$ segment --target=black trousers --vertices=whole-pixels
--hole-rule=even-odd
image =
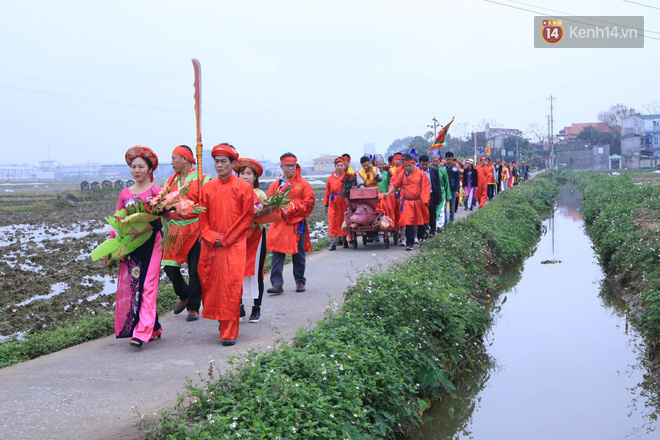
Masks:
[[[306,258],[304,246],[305,245],[307,224],[305,222],[305,230],[299,235],[298,249],[298,253],[292,255],[293,271],[294,278],[296,282],[301,282],[306,285],[306,279],[304,276],[306,264]],[[270,280],[272,286],[283,286],[283,268],[286,254],[273,251],[272,253],[271,266],[271,273]]]
[[[407,247],[411,247],[414,245],[415,235],[415,225],[407,225],[406,227],[405,225],[406,245]],[[418,228],[420,229],[424,229],[424,225],[419,225]]]
[[[492,200],[494,196],[495,188],[496,185],[492,184],[488,184],[487,187],[487,196],[488,200]]]
[[[429,204],[429,223],[423,225],[419,225],[417,233],[419,240],[425,239],[430,236],[435,235],[436,230],[437,218],[437,204],[432,201]]]
[[[175,292],[181,301],[187,300],[187,310],[192,311],[199,312],[201,300],[201,285],[198,274],[197,269],[200,256],[201,246],[201,242],[197,241],[191,249],[188,255],[188,259],[189,283],[187,283],[181,273],[180,267],[168,266],[164,266],[164,271],[172,283]]]

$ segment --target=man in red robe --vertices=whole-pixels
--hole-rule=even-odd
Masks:
[[[246,238],[254,218],[253,189],[251,185],[233,174],[233,162],[239,158],[238,152],[229,144],[220,144],[213,147],[212,154],[218,178],[212,180],[203,187],[201,201],[206,211],[200,214],[202,243],[199,271],[202,288],[203,318],[218,320],[220,324],[220,338],[224,346],[235,345],[238,336],[240,305],[246,260]]]
[[[187,321],[196,321],[199,317],[199,313],[201,298],[201,285],[197,269],[201,248],[199,240],[200,233],[199,214],[191,213],[184,216],[174,216],[168,223],[168,232],[164,247],[162,263],[166,274],[172,283],[175,292],[179,298],[174,308],[174,314],[180,314],[186,307],[188,311]],[[199,204],[199,190],[197,170],[193,167],[196,163],[192,150],[188,146],[180,145],[173,150],[171,164],[175,173],[167,180],[166,187],[171,187],[170,192],[178,191],[187,184],[189,190],[185,197]],[[189,281],[187,284],[181,273],[180,267],[185,261],[188,265]],[[211,179],[203,174],[203,182],[206,183]]]
[[[488,176],[489,170],[492,174],[492,170],[488,169],[488,162],[487,158],[483,157],[479,159],[479,164],[476,168],[478,179],[478,185],[475,193],[475,197],[479,204],[479,207],[482,207],[486,205],[487,198]]]
[[[297,162],[296,156],[291,153],[285,153],[280,158],[280,167],[283,173],[268,189],[267,194],[269,196],[285,190],[291,188],[289,195],[290,205],[282,209],[282,220],[273,222],[267,234],[267,249],[272,251],[271,270],[270,278],[272,286],[267,292],[273,294],[283,294],[283,279],[282,272],[286,254],[292,254],[293,270],[294,278],[296,282],[296,292],[304,292],[306,283],[305,273],[305,252],[311,252],[312,250],[306,218],[311,214],[315,204],[315,196],[310,184],[301,177],[301,169]]]
[[[415,235],[415,226],[422,226],[429,222],[429,205],[431,193],[430,182],[422,170],[416,167],[414,158],[408,152],[402,155],[403,163],[403,170],[395,173],[390,182],[391,187],[385,195],[386,197],[393,193],[396,189],[401,189],[400,198],[400,211],[399,226],[405,227],[406,243],[406,251],[413,250]]]

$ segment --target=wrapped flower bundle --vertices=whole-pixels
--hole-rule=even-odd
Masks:
[[[284,191],[276,193],[268,197],[262,202],[255,204],[254,222],[260,224],[272,223],[270,222],[281,220],[281,218],[279,210],[284,207],[290,204],[289,194],[291,189],[290,185]]]
[[[163,188],[156,194],[147,202],[138,198],[131,199],[123,209],[117,210],[113,216],[109,216],[104,219],[113,230],[113,236],[99,245],[92,251],[91,256],[93,261],[109,256],[108,266],[112,268],[116,263],[120,262],[129,254],[137,249],[149,239],[153,233],[153,230],[145,231],[148,224],[157,220],[167,219],[171,216],[182,216],[202,212],[205,208],[196,204],[185,196],[190,190],[190,182],[177,191],[169,193],[174,184]],[[162,221],[163,235],[167,239],[167,221]]]

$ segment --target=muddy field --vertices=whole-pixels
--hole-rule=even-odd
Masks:
[[[109,235],[103,218],[114,213],[120,190],[105,190],[81,193],[74,184],[30,184],[19,186],[1,186],[0,204],[0,282],[2,293],[0,300],[0,343],[15,338],[22,338],[26,333],[39,331],[75,321],[84,316],[113,308],[116,289],[115,276],[111,276],[101,262],[92,262],[88,254]],[[312,240],[324,237],[327,233],[322,204],[323,188],[315,189],[317,202],[309,223]],[[161,280],[161,286],[168,284],[166,278]],[[4,192],[8,188],[16,192]]]
[[[660,185],[660,173],[654,172],[646,172],[644,173],[630,173],[630,176],[635,180],[641,183],[646,184]]]

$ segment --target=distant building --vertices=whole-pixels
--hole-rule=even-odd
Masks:
[[[277,176],[282,173],[281,172],[280,164],[278,163],[273,162],[269,160],[261,160],[260,163],[263,166],[264,170],[264,176]]]
[[[106,180],[124,180],[132,178],[129,168],[125,162],[121,164],[107,165],[101,165],[100,171],[99,178]]]
[[[498,156],[503,155],[501,152],[503,145],[504,140],[507,136],[522,137],[523,133],[519,129],[496,128],[491,128],[487,123],[484,134],[486,141],[491,141],[491,150],[492,154]],[[513,156],[513,153],[509,155]],[[479,136],[479,133],[476,134]]]
[[[557,157],[557,163],[561,166],[565,166],[572,169],[581,170],[607,170],[611,168],[610,155],[610,145],[590,145],[589,143],[581,141],[572,141],[568,142],[562,142],[554,146]]]
[[[644,115],[636,114],[624,119],[622,123],[621,142],[621,168],[639,168],[656,167],[660,162],[660,114]]]
[[[314,173],[331,174],[334,169],[334,160],[338,157],[334,155],[325,155],[320,157],[313,159],[313,169]]]
[[[86,179],[97,179],[100,175],[102,164],[98,163],[84,163],[86,164],[62,165],[58,166],[55,170],[56,178],[63,180]]]
[[[569,126],[564,127],[557,135],[558,138],[563,141],[572,141],[577,139],[577,135],[586,127],[591,127],[596,131],[604,133],[610,131],[606,123],[600,122],[595,122],[593,123],[574,123]]]
[[[376,147],[375,143],[365,143],[363,146],[364,153],[362,154],[367,155],[372,155],[376,154]]]
[[[0,165],[0,180],[22,180],[35,179],[40,170],[32,166],[23,165],[19,166],[15,165]]]

